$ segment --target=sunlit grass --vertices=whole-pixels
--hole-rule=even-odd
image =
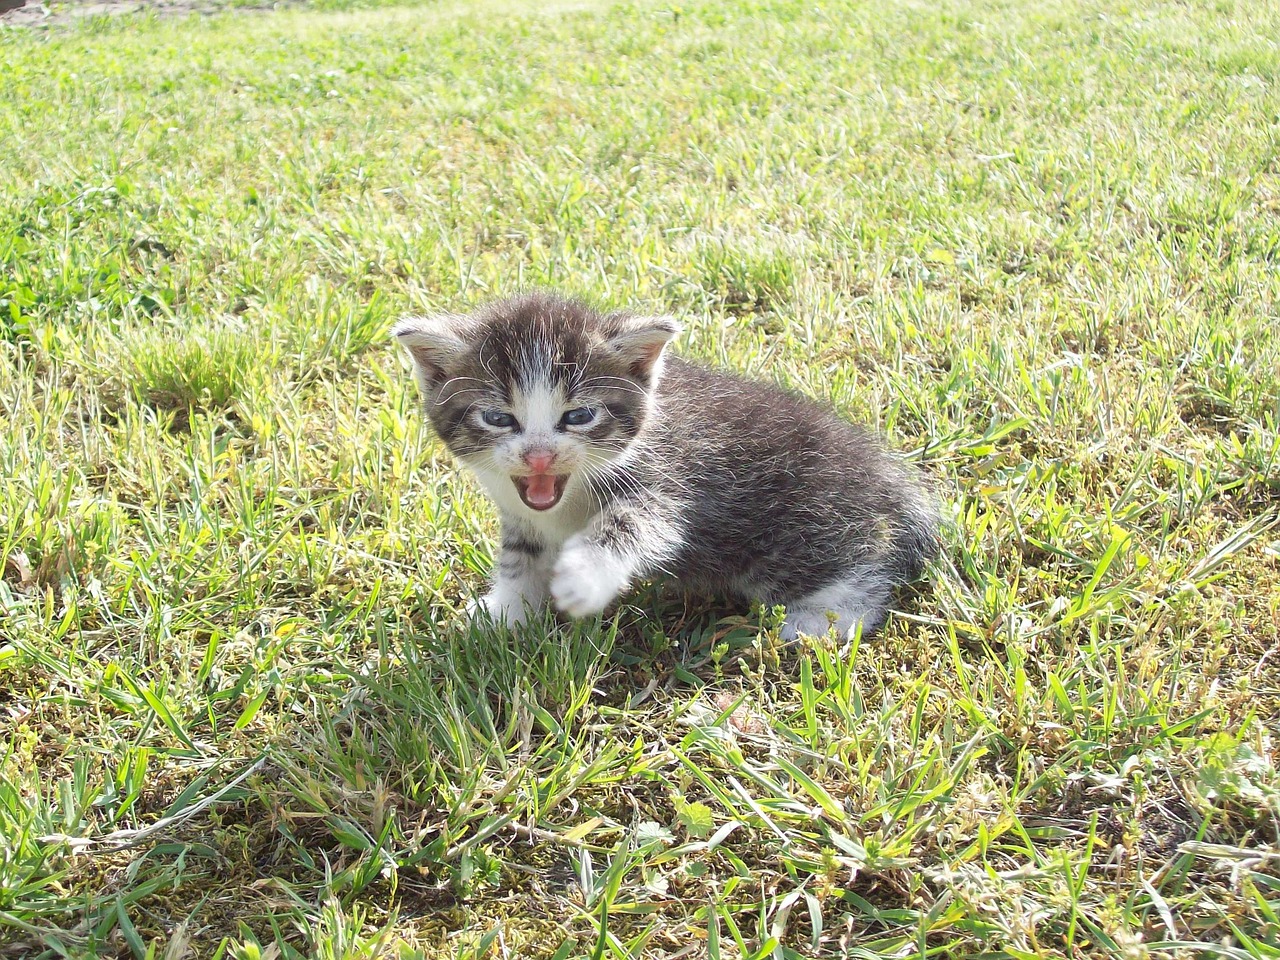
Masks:
[[[333,5],[194,20],[127,18],[0,32],[0,718],[0,955],[322,957],[1275,956],[1280,930],[1280,785],[1273,742],[1280,717],[1280,315],[1278,11],[1264,2],[1197,5],[1071,3],[422,5],[365,9]],[[779,646],[776,616],[644,590],[607,623],[531,625],[512,638],[469,627],[461,607],[489,572],[495,527],[491,508],[422,428],[414,384],[385,332],[401,312],[466,305],[534,285],[683,318],[682,353],[799,387],[887,435],[930,474],[947,506],[947,551],[879,637]]]

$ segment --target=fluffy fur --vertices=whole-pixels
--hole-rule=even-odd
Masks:
[[[478,606],[493,618],[516,624],[549,600],[570,617],[597,615],[637,581],[665,574],[699,590],[787,606],[784,636],[878,627],[886,615],[894,586],[916,579],[938,548],[936,509],[914,472],[857,429],[818,403],[775,387],[663,356],[680,327],[673,319],[598,313],[578,302],[540,294],[498,301],[473,316],[406,317],[392,333],[409,350],[431,424],[455,456],[475,472],[502,514],[502,549],[493,584]]]

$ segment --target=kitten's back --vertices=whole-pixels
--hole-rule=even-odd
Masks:
[[[777,386],[671,359],[659,388],[652,440],[654,470],[648,482],[664,486],[686,503],[687,543],[679,561],[685,577],[698,576],[712,586],[778,601],[815,590],[855,568],[868,567],[895,584],[915,579],[938,550],[936,517],[913,469],[888,453],[874,439],[821,404]]]

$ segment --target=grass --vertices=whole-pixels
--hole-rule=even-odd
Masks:
[[[1280,8],[1258,2],[696,2],[672,6],[591,3],[300,9],[188,19],[116,18],[0,32],[0,636],[0,955],[137,958],[1114,956],[1272,958],[1280,954],[1280,654],[1280,95]],[[779,647],[775,616],[644,591],[605,624],[536,624],[514,638],[470,630],[460,611],[491,565],[493,512],[422,428],[413,383],[385,332],[400,312],[465,305],[532,285],[684,317],[681,352],[808,390],[888,435],[931,473],[951,517],[946,556],[877,638]]]

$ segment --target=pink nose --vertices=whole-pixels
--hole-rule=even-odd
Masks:
[[[547,473],[556,459],[556,453],[545,450],[534,450],[523,453],[522,458],[526,465],[536,473]]]

